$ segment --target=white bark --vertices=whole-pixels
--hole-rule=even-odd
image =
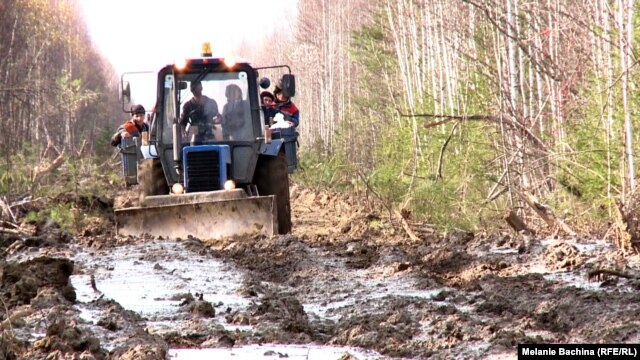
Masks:
[[[635,187],[635,174],[633,150],[631,115],[629,107],[629,77],[628,73],[630,68],[631,60],[630,48],[632,39],[632,10],[633,0],[618,0],[618,27],[620,31],[619,39],[620,57],[620,67],[622,72],[621,79],[624,120],[625,154],[627,169],[627,180],[629,187],[628,191],[633,191]]]
[[[515,39],[517,35],[515,31],[515,16],[514,12],[517,10],[512,2],[513,0],[506,0],[507,40],[507,50],[509,73],[509,95],[511,108],[514,113],[518,110],[518,85],[519,81],[517,67],[517,52],[516,54],[517,45]]]

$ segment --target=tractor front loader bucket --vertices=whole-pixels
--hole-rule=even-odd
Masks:
[[[115,210],[117,233],[125,236],[129,235],[138,236],[145,234],[167,238],[185,238],[192,236],[203,240],[216,239],[247,235],[261,235],[271,236],[278,233],[277,224],[277,210],[274,196],[263,196],[249,197],[240,189],[229,191],[223,191],[177,195],[150,196],[144,199],[139,207],[124,208]]]

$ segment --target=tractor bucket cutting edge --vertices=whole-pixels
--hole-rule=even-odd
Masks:
[[[141,207],[124,208],[115,210],[117,234],[127,236],[140,236],[144,234],[173,239],[191,236],[204,240],[214,240],[236,236],[251,235],[259,235],[272,236],[278,233],[277,216],[274,196],[263,196],[247,197],[225,196],[221,199],[216,199],[206,193],[194,193],[177,196],[166,195],[146,197]]]

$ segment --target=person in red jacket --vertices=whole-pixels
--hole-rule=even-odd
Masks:
[[[283,114],[285,119],[291,126],[296,127],[299,125],[299,111],[297,107],[291,100],[291,99],[285,96],[282,90],[279,86],[276,86],[274,90],[275,100],[275,107],[278,112]]]
[[[111,140],[111,145],[115,147],[119,147],[123,138],[134,137],[140,136],[144,132],[148,132],[149,129],[148,124],[145,123],[145,115],[146,109],[141,105],[134,105],[131,109],[132,118],[119,127],[116,132],[113,136]]]

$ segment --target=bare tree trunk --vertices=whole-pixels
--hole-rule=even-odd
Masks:
[[[629,72],[631,65],[631,50],[633,35],[633,0],[618,0],[619,12],[619,23],[620,35],[619,39],[620,47],[620,56],[622,76],[621,82],[623,103],[624,121],[625,147],[625,153],[627,165],[627,171],[629,191],[633,192],[635,188],[635,174],[633,148],[633,137],[631,119],[631,111],[629,105]]]
[[[514,4],[515,0],[506,0],[506,10],[507,32],[507,40],[506,38],[508,52],[507,53],[508,57],[509,75],[509,87],[510,89],[509,94],[510,104],[513,114],[516,114],[519,108],[518,103],[518,98],[519,90],[518,86],[519,82],[519,77],[517,67],[517,55],[516,48],[517,50],[516,37],[517,37],[515,21],[516,15],[513,13],[517,12],[516,4]]]
[[[614,96],[613,89],[614,73],[613,52],[611,35],[611,22],[607,16],[605,23],[606,57],[607,61],[607,80],[606,84],[607,90],[607,99],[606,103],[607,117],[607,166],[608,172],[607,176],[608,180],[608,184],[607,189],[609,197],[611,196],[612,170],[612,154],[613,150],[611,145],[611,141],[613,137],[612,127],[614,122],[614,110],[613,106]]]

